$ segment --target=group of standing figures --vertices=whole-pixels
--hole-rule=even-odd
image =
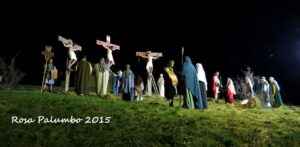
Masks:
[[[95,77],[95,91],[99,97],[107,94],[107,92],[111,92],[115,94],[121,94],[124,100],[132,100],[142,101],[143,99],[144,87],[143,80],[140,75],[135,76],[128,63],[124,71],[118,70],[107,61],[103,58],[92,67],[91,63],[84,56],[76,65],[75,72],[75,92],[80,95],[84,95],[89,93],[89,81],[92,75]],[[178,94],[183,95],[183,107],[191,109],[196,109],[194,108],[203,109],[208,108],[207,97],[208,85],[205,72],[201,63],[197,63],[195,67],[191,61],[190,57],[186,56],[185,61],[182,65],[182,70],[178,72],[174,71],[175,60],[170,60],[161,74],[157,82],[158,84],[160,96],[165,97],[168,101],[170,106],[173,106],[174,97]],[[262,98],[266,106],[271,107],[270,101],[272,96],[275,101],[271,106],[279,106],[283,104],[280,93],[280,88],[276,80],[272,77],[270,77],[268,82],[265,77],[261,77]],[[219,72],[216,72],[212,78],[212,84],[213,100],[218,101],[220,92],[225,90],[225,100],[230,104],[234,104],[234,96],[237,94],[235,88],[236,87],[231,78],[227,78],[227,82],[224,87],[219,77]],[[253,90],[253,83],[249,77],[245,77],[245,94],[247,98],[251,98],[256,94]],[[50,84],[52,91],[53,80],[49,79],[51,73],[50,71],[57,68],[53,65],[53,59],[49,64],[49,72],[45,84]],[[112,86],[109,89],[108,86]]]
[[[267,81],[265,77],[260,77],[262,78],[257,79],[256,83],[248,76],[245,76],[244,81],[242,82],[238,82],[234,83],[231,78],[227,78],[227,81],[226,86],[223,86],[219,76],[220,78],[218,70],[214,75],[212,81],[212,90],[214,95],[214,99],[217,103],[219,98],[219,94],[223,92],[225,96],[225,102],[232,104],[234,103],[234,96],[237,95],[236,88],[238,86],[240,90],[241,89],[239,94],[245,96],[243,97],[247,100],[251,98],[258,97],[261,101],[264,107],[278,107],[282,105],[283,105],[282,97],[281,96],[280,92],[280,88],[277,82],[274,78],[275,77],[269,77],[269,82]],[[256,86],[256,91],[254,88],[254,84],[258,85]]]
[[[95,76],[95,91],[98,96],[103,96],[110,92],[117,94],[121,94],[124,100],[132,100],[143,101],[144,85],[143,80],[139,74],[135,76],[128,63],[123,71],[116,69],[115,63],[113,59],[112,52],[117,49],[119,50],[119,46],[110,43],[110,37],[107,38],[107,42],[97,40],[97,44],[103,46],[107,51],[107,58],[101,58],[99,62],[93,65],[87,60],[86,56],[83,56],[81,60],[77,62],[75,51],[82,51],[81,46],[78,45],[69,40],[59,36],[59,39],[68,50],[68,60],[66,70],[73,71],[72,65],[77,63],[74,69],[75,77],[74,88],[75,86],[75,92],[80,95],[85,95],[89,93],[90,86],[89,83],[91,76]],[[180,71],[174,71],[175,60],[170,60],[163,70],[157,82],[160,96],[164,97],[169,101],[169,106],[173,106],[174,97],[177,95],[183,95],[183,107],[190,109],[204,109],[208,108],[207,97],[208,85],[205,72],[201,63],[197,63],[194,67],[190,57],[186,56]],[[268,82],[265,77],[261,77],[261,88],[263,101],[266,106],[271,107],[270,98],[274,98],[275,102],[271,105],[275,106],[279,106],[283,104],[280,93],[280,88],[276,80],[272,77],[270,77]],[[217,70],[212,78],[212,84],[213,100],[218,101],[219,95],[222,90],[225,91],[225,102],[232,104],[234,103],[234,97],[237,93],[235,89],[236,86],[231,78],[227,78],[227,82],[225,86],[222,85],[222,80],[219,79],[219,73]],[[146,69],[148,73],[148,79],[153,74],[153,65],[152,61],[163,55],[161,54],[148,52],[144,55],[138,55],[148,60],[147,63]],[[252,98],[256,94],[253,90],[253,83],[250,78],[246,76],[244,80],[245,85],[244,92],[247,98]],[[45,82],[45,87],[50,86],[50,90],[52,91],[52,85],[54,84],[54,80],[50,78],[52,71],[57,69],[53,64],[53,59],[51,59],[47,68],[48,73]]]

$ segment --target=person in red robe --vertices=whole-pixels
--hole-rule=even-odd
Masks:
[[[215,73],[212,80],[212,90],[214,94],[214,98],[216,102],[218,102],[218,98],[220,91],[220,87],[222,87],[222,86],[218,77],[219,76],[219,72],[218,71],[216,72]]]
[[[234,85],[231,79],[232,78],[227,78],[227,87],[226,85],[227,88],[226,93],[227,97],[227,101],[231,104],[235,103],[234,102],[234,95],[236,95],[236,93]]]

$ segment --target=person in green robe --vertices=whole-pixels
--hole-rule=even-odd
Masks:
[[[273,105],[276,107],[278,107],[282,105],[283,105],[282,97],[281,96],[280,92],[280,88],[277,82],[274,78],[275,77],[271,77],[269,78],[270,84],[271,97],[272,96],[274,97],[274,101],[275,100]]]
[[[92,71],[92,67],[89,61],[87,61],[85,54],[83,57],[77,64],[75,72],[75,92],[80,95],[87,95],[89,91],[88,92],[89,84],[89,79]]]
[[[109,78],[109,68],[108,64],[105,63],[105,59],[103,58],[101,58],[100,61],[100,63],[95,64],[94,69],[94,73],[96,77],[96,92],[98,96],[102,96],[106,95],[107,91],[107,87]]]
[[[185,83],[184,84],[186,88],[185,94],[184,97],[185,102],[184,106],[189,109],[195,109],[193,108],[203,109],[203,103],[198,80],[197,72],[189,56],[185,56],[185,61],[182,66],[182,70],[181,75],[184,80]]]

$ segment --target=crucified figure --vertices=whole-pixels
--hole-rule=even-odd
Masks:
[[[146,69],[148,73],[149,76],[151,76],[153,72],[153,61],[159,58],[160,57],[162,57],[162,53],[151,53],[151,51],[146,51],[148,52],[137,52],[137,56],[139,56],[145,59],[146,61],[147,59]]]
[[[67,69],[70,70],[71,70],[72,65],[74,65],[75,64],[77,60],[77,55],[76,57],[75,51],[80,51],[82,50],[81,46],[78,45],[74,43],[73,42],[71,39],[66,39],[60,36],[59,36],[58,40],[62,42],[64,46],[68,48],[68,52],[69,60],[67,65]]]
[[[107,49],[107,59],[109,60],[109,64],[110,66],[115,64],[112,53],[115,50],[120,50],[120,46],[118,45],[117,45],[110,43],[110,37],[108,34],[106,37],[106,42],[100,40],[96,40],[96,44],[102,46],[106,49]]]

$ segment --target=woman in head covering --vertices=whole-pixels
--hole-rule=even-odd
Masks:
[[[103,58],[101,58],[100,61],[100,63],[97,63],[94,68],[94,73],[96,77],[96,92],[98,96],[102,96],[106,95],[107,91],[107,87],[109,78],[109,68],[108,64],[105,63],[105,59]]]
[[[275,106],[279,107],[279,106],[283,105],[282,97],[281,96],[280,92],[280,88],[276,80],[272,77],[269,78],[271,89],[271,94],[274,98],[275,102]]]
[[[222,87],[222,86],[219,79],[219,72],[218,71],[216,72],[215,73],[213,77],[212,88],[212,90],[214,94],[214,98],[216,102],[218,102],[218,98],[220,91],[220,87]]]
[[[269,91],[270,93],[269,88],[269,84],[265,77],[262,77],[261,79],[262,89],[262,93],[263,97],[262,95],[265,104],[267,108],[268,107],[271,107],[270,100]]]
[[[253,88],[253,84],[249,77],[246,76],[245,78],[246,88],[246,94],[247,98],[252,98],[254,95]]]
[[[133,72],[131,71],[130,66],[129,64],[126,65],[126,69],[123,73],[122,80],[123,81],[122,88],[122,92],[123,92],[122,96],[124,100],[129,100],[133,101],[134,99],[134,79],[135,77]]]
[[[117,67],[114,65],[112,65],[110,70],[111,72],[111,77],[112,91],[114,94],[118,94],[119,93],[119,89],[118,87],[119,81]]]
[[[161,97],[164,97],[165,90],[164,83],[164,79],[163,74],[160,74],[160,76],[157,83],[159,88],[159,92]]]
[[[206,75],[204,71],[203,67],[201,63],[197,63],[196,65],[197,69],[197,76],[199,81],[200,89],[201,94],[204,108],[208,108],[207,101],[207,84]]]
[[[232,78],[227,78],[227,98],[229,103],[232,104],[234,103],[234,95],[236,95],[236,93],[234,85],[231,79]]]
[[[186,94],[184,95],[185,101],[187,108],[191,109],[195,108],[194,107],[203,109],[203,103],[200,91],[200,88],[197,75],[197,72],[191,61],[190,57],[186,56],[185,57],[185,62],[183,63],[182,70],[182,78],[184,79],[186,87]]]

